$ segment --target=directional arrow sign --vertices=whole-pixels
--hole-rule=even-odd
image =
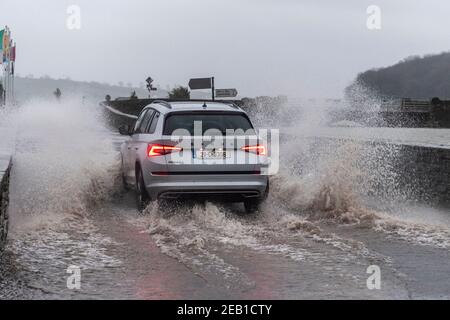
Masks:
[[[217,98],[234,97],[235,97],[238,95],[238,91],[235,89],[217,89],[215,90],[216,96]]]
[[[189,86],[191,90],[202,89],[208,89],[212,88],[212,78],[197,78],[195,79],[191,79],[189,82]]]

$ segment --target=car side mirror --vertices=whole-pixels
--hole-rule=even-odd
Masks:
[[[118,130],[121,135],[125,135],[129,136],[133,133],[131,133],[131,129],[129,125],[124,125],[120,126]]]

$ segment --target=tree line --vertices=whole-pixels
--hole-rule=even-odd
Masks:
[[[450,52],[446,52],[437,55],[413,56],[407,58],[394,65],[385,68],[373,69],[360,73],[352,84],[345,91],[346,97],[350,100],[355,100],[359,96],[369,93],[382,98],[398,98],[429,99],[434,97],[438,97],[442,99],[450,98]]]

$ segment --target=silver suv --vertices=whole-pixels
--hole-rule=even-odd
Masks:
[[[150,201],[164,199],[199,198],[238,202],[244,202],[246,212],[256,212],[260,204],[267,196],[269,187],[268,177],[264,172],[268,164],[267,147],[257,135],[246,113],[234,104],[218,102],[189,100],[172,102],[164,101],[154,101],[143,109],[136,122],[134,128],[124,126],[119,129],[120,134],[132,136],[121,147],[123,180],[126,187],[133,185],[137,192],[138,209],[142,211]]]

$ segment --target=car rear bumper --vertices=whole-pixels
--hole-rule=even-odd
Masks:
[[[147,191],[152,199],[200,198],[217,198],[222,200],[237,201],[242,201],[249,198],[265,198],[268,187],[268,176],[257,174],[232,174],[220,175],[216,174],[208,175],[203,174],[199,175],[187,175],[177,174],[175,175],[149,175],[146,180],[146,185]]]

